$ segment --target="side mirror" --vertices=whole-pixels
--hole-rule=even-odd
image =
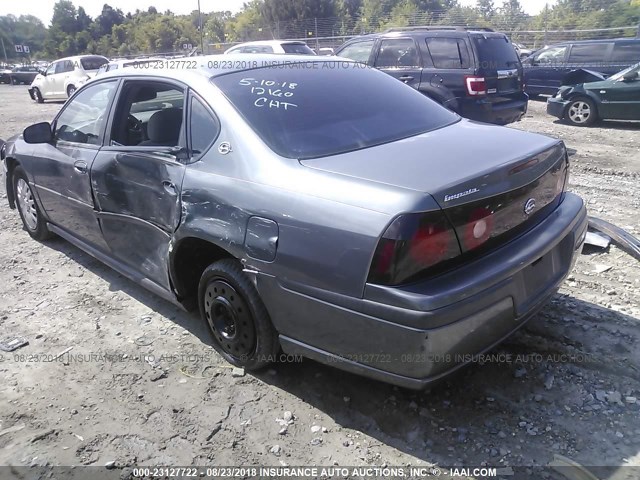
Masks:
[[[51,143],[53,139],[52,128],[50,122],[43,122],[34,124],[26,128],[23,133],[23,138],[26,143],[32,144],[47,143]]]
[[[625,82],[628,82],[637,80],[639,75],[637,71],[627,72],[623,77],[623,81]]]
[[[44,76],[46,76],[46,70],[44,69],[38,69],[38,73]]]

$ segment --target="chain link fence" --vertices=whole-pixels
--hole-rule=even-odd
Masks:
[[[640,37],[640,25],[633,25],[588,29],[580,28],[559,30],[545,27],[548,23],[545,11],[536,17],[525,15],[513,16],[499,15],[486,19],[481,17],[473,8],[455,8],[445,11],[421,12],[403,16],[395,16],[391,18],[367,18],[362,16],[345,19],[336,17],[328,18],[317,18],[283,22],[244,29],[238,36],[242,41],[230,42],[208,43],[205,53],[220,53],[237,44],[248,41],[279,39],[306,41],[311,48],[335,48],[355,36],[373,33],[392,27],[423,26],[431,26],[440,25],[490,28],[506,33],[513,41],[535,50],[543,46],[564,41],[628,37]],[[532,25],[540,26],[532,29]]]

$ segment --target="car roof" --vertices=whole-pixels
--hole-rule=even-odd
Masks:
[[[371,39],[384,38],[411,37],[422,36],[426,33],[445,33],[449,36],[454,37],[464,38],[470,35],[499,36],[506,36],[504,32],[495,31],[475,30],[471,29],[467,30],[458,30],[449,28],[435,29],[430,29],[426,28],[422,29],[416,28],[417,29],[395,30],[391,29],[387,31],[357,36],[349,40],[342,45],[345,45],[354,42]]]
[[[303,41],[299,40],[265,40],[261,41],[253,41],[241,43],[230,48],[234,48],[242,46],[263,45],[278,46],[284,44],[307,44]]]
[[[84,58],[93,57],[99,57],[107,59],[104,56],[95,54],[89,54],[85,55],[81,55],[66,57],[60,58],[55,60],[49,63],[53,63],[66,60],[71,60],[71,61],[75,60],[79,60]]]
[[[603,43],[620,42],[629,43],[633,43],[640,42],[640,38],[623,37],[621,38],[598,39],[588,40],[578,40],[574,41],[570,40],[550,44],[541,48],[546,48],[574,44],[582,44]]]
[[[118,69],[104,73],[97,78],[102,79],[127,76],[146,77],[160,77],[178,80],[194,74],[210,78],[224,75],[230,73],[271,67],[280,69],[284,65],[297,64],[311,62],[340,62],[357,63],[350,60],[334,56],[300,55],[290,55],[284,56],[280,54],[247,54],[241,53],[234,56],[234,61],[223,59],[221,55],[211,55],[168,60],[155,68],[135,69]],[[196,66],[191,66],[195,60]]]
[[[166,60],[170,60],[166,58],[156,57],[149,57],[147,58],[123,59],[109,61],[108,65],[120,65],[140,63],[151,62],[160,62]]]

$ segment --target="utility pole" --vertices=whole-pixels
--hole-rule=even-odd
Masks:
[[[202,55],[205,55],[205,50],[204,45],[203,34],[202,15],[200,5],[200,0],[198,0],[198,6],[199,26],[200,37],[201,51]]]
[[[8,60],[6,51],[3,39],[0,35],[0,42],[1,42],[4,55],[5,60],[5,64],[8,64]],[[639,26],[639,30],[640,32],[640,28]]]
[[[547,28],[548,14],[548,3],[545,4],[544,17],[544,46],[548,45],[547,31],[548,27]]]

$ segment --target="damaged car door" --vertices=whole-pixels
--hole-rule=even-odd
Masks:
[[[185,90],[180,84],[152,80],[126,80],[121,89],[110,124],[108,142],[101,150],[95,160],[91,170],[92,188],[104,237],[114,259],[125,264],[166,290],[170,289],[167,263],[171,237],[180,222],[180,192],[185,166],[182,160],[186,151],[183,107]]]
[[[104,248],[101,232],[95,216],[89,173],[92,164],[102,144],[108,113],[118,83],[116,79],[95,84],[86,88],[76,97],[67,103],[53,122],[51,142],[34,144],[30,168],[34,176],[36,188],[48,217],[52,222],[97,247]]]

